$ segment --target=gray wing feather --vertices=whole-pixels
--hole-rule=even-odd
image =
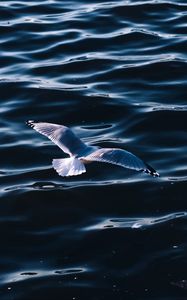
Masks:
[[[139,158],[135,155],[125,150],[114,148],[101,148],[97,150],[88,155],[89,156],[84,157],[85,160],[92,161],[104,162],[113,164],[121,166],[126,168],[133,169],[139,171],[143,171],[150,174],[154,176],[158,176],[158,173],[151,167],[147,164],[145,163]]]
[[[40,122],[28,121],[27,124],[40,133],[47,137],[58,146],[66,153],[70,155],[75,155],[82,150],[87,147],[68,127],[61,125],[44,122]]]

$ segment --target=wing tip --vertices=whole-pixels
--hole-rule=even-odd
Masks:
[[[160,174],[149,165],[147,163],[146,166],[147,168],[144,170],[143,171],[148,174],[149,174],[154,177],[160,177]]]
[[[32,128],[34,128],[35,124],[35,121],[33,120],[28,120],[27,119],[26,124]]]

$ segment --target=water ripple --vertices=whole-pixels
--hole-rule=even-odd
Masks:
[[[0,294],[1,300],[50,299],[87,299],[89,294],[92,299],[167,299],[183,299],[186,286],[186,225],[187,137],[186,130],[187,108],[186,104],[187,94],[186,88],[187,80],[186,66],[187,62],[187,0],[105,1],[93,0],[91,4],[85,1],[64,0],[36,1],[8,0],[0,2],[0,40],[1,44],[0,107],[0,179],[0,203],[1,265]],[[48,140],[30,129],[25,123],[28,119],[63,124],[70,127],[86,143],[103,147],[117,147],[133,152],[152,166],[160,173],[161,177],[156,179],[144,174],[105,164],[101,165],[95,163],[87,166],[87,172],[81,176],[70,178],[59,177],[50,164],[53,158],[64,158],[62,152]]]
[[[187,216],[187,212],[178,212],[166,215],[157,217],[153,217],[133,218],[113,218],[105,219],[100,222],[97,224],[88,227],[83,229],[84,230],[88,231],[93,230],[100,230],[114,228],[130,228],[134,229],[148,227],[153,226],[164,223],[169,222],[175,219],[182,218]]]
[[[74,279],[78,274],[90,272],[88,268],[84,268],[78,267],[80,268],[73,268],[58,270],[36,270],[20,272],[15,272],[10,274],[5,277],[2,281],[5,284],[10,284],[15,283],[21,281],[29,280],[33,280],[33,278],[42,278],[54,276],[74,276]]]

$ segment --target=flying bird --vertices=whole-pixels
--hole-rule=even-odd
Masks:
[[[64,176],[69,176],[78,175],[86,172],[85,164],[88,162],[94,162],[92,161],[103,162],[113,164],[121,166],[125,168],[133,169],[137,171],[141,171],[149,174],[153,176],[159,176],[159,174],[150,166],[135,155],[125,150],[118,148],[103,148],[96,146],[91,146],[87,145],[80,139],[74,134],[72,130],[65,126],[61,125],[44,122],[27,121],[27,124],[40,133],[47,137],[67,154],[70,156],[67,158],[57,159],[53,159],[52,163],[53,167],[59,175]]]

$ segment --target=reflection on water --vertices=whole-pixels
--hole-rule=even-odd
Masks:
[[[177,218],[181,218],[187,216],[187,212],[176,212],[178,213],[174,213],[158,217],[136,218],[130,218],[110,219],[106,219],[102,221],[98,224],[91,226],[87,227],[89,228],[84,228],[84,230],[97,230],[111,228],[139,228],[153,226],[158,224],[160,223],[164,223],[173,220]]]
[[[25,280],[27,280],[39,277],[44,278],[42,277],[58,276],[56,275],[67,276],[77,276],[79,273],[86,272],[90,271],[83,268],[84,269],[78,269],[74,268],[74,269],[55,270],[49,271],[50,270],[43,271],[45,270],[29,271],[28,271],[20,273],[13,273],[6,277],[3,281],[5,283],[9,284]]]

